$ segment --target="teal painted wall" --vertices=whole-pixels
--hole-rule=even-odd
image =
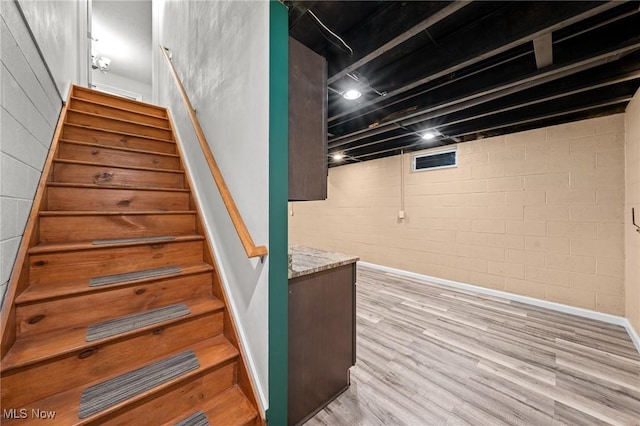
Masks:
[[[272,0],[270,4],[269,53],[269,266],[269,408],[267,412],[267,419],[270,426],[287,425],[288,315],[288,270],[287,266],[288,240],[288,222],[287,211],[288,189],[288,9],[278,1]]]

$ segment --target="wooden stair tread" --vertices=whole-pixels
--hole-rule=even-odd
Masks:
[[[78,419],[78,410],[82,393],[90,386],[97,385],[120,375],[120,374],[108,377],[103,377],[91,383],[77,387],[62,393],[36,401],[31,405],[42,410],[56,411],[56,424],[75,425],[89,424],[117,411],[130,404],[142,400],[169,388],[177,383],[184,382],[237,358],[238,352],[233,346],[222,334],[182,349],[173,352],[177,354],[189,350],[193,350],[197,357],[200,365],[197,369],[188,372],[156,387],[115,405],[84,419]],[[131,365],[129,372],[167,358],[166,354],[151,362],[146,362],[142,365]],[[14,421],[18,424],[25,424],[23,419],[7,421],[6,424],[10,424]]]
[[[40,211],[38,216],[47,217],[62,217],[85,216],[115,216],[122,215],[126,216],[139,215],[193,215],[197,213],[196,211],[192,210],[161,211],[154,210],[141,210],[137,211]]]
[[[181,420],[200,409],[212,424],[247,426],[263,423],[246,365],[238,347],[238,334],[225,305],[225,299],[202,225],[168,109],[84,88],[73,86],[58,125],[39,191],[42,195],[30,217],[32,228],[27,235],[19,286],[11,298],[11,320],[6,322],[10,331],[0,364],[3,407],[34,408],[55,414],[55,424],[97,424],[124,425],[133,423],[166,424],[169,419]],[[98,392],[104,400],[119,403],[92,411],[102,399],[89,400]],[[2,424],[40,423],[39,419],[2,419]],[[134,382],[140,394],[127,393],[122,381]],[[171,357],[193,351],[199,360],[185,359]],[[84,398],[83,419],[78,418],[82,394]],[[107,393],[95,386],[106,383],[110,388]],[[151,390],[146,383],[159,384]]]
[[[159,114],[164,114],[158,117],[166,117],[166,108],[161,106],[127,98],[96,90],[74,85],[73,88],[73,94],[77,97],[76,92],[83,92],[101,97],[112,99],[118,102],[128,104],[134,105],[138,105],[157,110]],[[86,98],[78,97],[78,99],[86,100]]]
[[[100,249],[115,247],[126,247],[139,245],[160,244],[170,244],[175,242],[204,240],[203,235],[194,234],[192,235],[176,235],[170,240],[166,240],[154,242],[147,241],[121,242],[101,244],[94,244],[90,241],[83,242],[44,244],[40,244],[29,249],[29,254],[36,254],[56,252],[74,251]]]
[[[114,150],[133,153],[146,154],[163,156],[175,158],[181,158],[178,154],[169,153],[154,151],[138,149],[115,146],[88,142],[85,142],[62,138],[60,141],[61,143],[65,143],[90,147],[94,147],[96,148]]]
[[[68,111],[71,112],[84,115],[89,116],[95,117],[107,120],[136,125],[150,128],[165,131],[171,131],[171,129],[165,127],[157,126],[150,124],[133,121],[115,117],[106,116],[85,111],[78,110],[69,108]]]
[[[63,355],[97,346],[108,342],[143,333],[174,323],[181,322],[207,313],[224,309],[224,304],[212,295],[206,298],[200,298],[183,301],[192,313],[185,316],[154,324],[134,330],[99,340],[89,342],[85,341],[87,326],[78,327],[56,330],[23,338],[18,338],[1,363],[0,371],[4,372],[16,368],[20,368]]]
[[[129,281],[124,281],[106,286],[90,287],[86,280],[66,282],[62,284],[50,285],[34,285],[30,286],[16,298],[15,304],[20,305],[67,297],[76,296],[89,293],[105,291],[117,288],[140,285],[146,283],[202,273],[211,272],[214,268],[204,262],[199,264],[180,265],[181,271],[177,273],[140,279]]]
[[[257,416],[257,412],[237,385],[221,394],[204,405],[205,411],[211,425],[243,426],[255,419]]]
[[[71,126],[86,129],[92,131],[103,132],[110,133],[118,135],[129,136],[142,139],[148,139],[148,140],[161,142],[173,144],[175,145],[175,141],[169,139],[165,139],[151,136],[131,133],[115,130],[75,123],[65,122],[64,126]]]
[[[129,190],[150,191],[165,191],[187,193],[191,193],[190,189],[186,188],[164,188],[141,186],[113,185],[104,185],[90,184],[76,183],[54,182],[47,182],[47,187],[63,187],[80,188],[103,189],[115,189],[120,190],[125,189]]]
[[[59,159],[54,159],[54,163],[79,165],[110,168],[114,168],[132,170],[149,171],[153,172],[166,173],[170,173],[183,175],[185,174],[184,170],[168,169],[158,168],[142,167],[121,165],[101,163],[97,162],[91,162],[75,160],[63,159],[57,158]]]
[[[255,420],[258,414],[255,409],[238,386],[234,385],[217,396],[197,407],[193,412],[200,410],[204,412],[211,426],[217,425],[232,426],[244,426]],[[164,424],[164,426],[173,426],[180,421],[188,417],[191,413],[176,418]]]
[[[136,115],[141,115],[156,119],[163,119],[169,122],[168,118],[131,109],[120,106],[113,105],[100,103],[90,99],[87,99],[71,95],[70,99],[72,100],[92,104],[101,107],[110,108],[118,110]],[[144,106],[154,106],[151,104],[146,104],[145,102]]]

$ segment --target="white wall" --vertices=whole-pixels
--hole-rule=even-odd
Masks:
[[[108,86],[112,88],[124,90],[124,91],[134,93],[142,96],[141,101],[151,103],[152,101],[152,89],[151,85],[143,83],[144,82],[134,80],[109,72],[105,74],[102,73],[97,70],[92,70],[92,84],[97,85]]]
[[[0,106],[0,294],[0,303],[2,302],[31,207],[35,192],[50,145],[62,103],[39,55],[16,5],[13,1],[0,1]]]
[[[195,108],[214,155],[256,244],[266,244],[268,240],[269,210],[268,197],[269,181],[268,177],[269,49],[269,5],[267,1],[156,2],[154,7],[160,23],[159,42],[171,49],[174,62]],[[198,146],[191,126],[162,56],[155,55],[158,61],[155,68],[161,72],[153,78],[159,92],[159,101],[170,106],[181,139],[184,145],[187,165],[195,181],[195,189],[203,209],[209,233],[215,247],[217,260],[233,309],[263,407],[267,409],[268,369],[268,257],[263,265],[258,259],[247,259]]]
[[[65,99],[72,84],[86,85],[88,68],[89,64],[87,50],[87,0],[19,0],[30,27],[37,41],[59,89]]]

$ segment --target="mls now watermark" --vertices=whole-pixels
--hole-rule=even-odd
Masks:
[[[54,419],[56,415],[56,411],[44,410],[34,408],[29,410],[25,408],[19,409],[3,409],[2,418],[5,419]]]

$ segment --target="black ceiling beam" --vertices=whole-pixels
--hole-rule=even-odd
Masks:
[[[468,82],[469,78],[481,73],[494,69],[491,73],[485,76],[485,80],[503,81],[514,75],[520,74],[521,62],[529,63],[527,57],[532,51],[532,44],[525,44],[495,57],[473,65],[457,72],[453,75],[439,78],[431,84],[409,91],[402,96],[368,108],[364,108],[338,121],[334,121],[329,127],[334,135],[340,136],[353,130],[344,131],[344,125],[360,118],[380,111],[380,116],[369,121],[365,126],[389,114],[386,110],[393,106],[395,111],[399,111],[414,105],[419,104],[426,94],[442,87],[451,86],[450,90],[455,90],[459,87],[465,85],[486,86],[488,82],[478,81]],[[596,30],[604,26],[623,20],[615,29],[618,29],[626,25],[633,27],[639,25],[624,19],[637,14],[640,10],[639,4],[629,4],[615,10],[611,10],[590,19],[566,28],[553,36],[553,44],[567,44],[565,42],[590,31]],[[329,114],[344,101],[340,98],[330,97],[329,108]],[[505,69],[507,65],[511,74],[502,77],[498,74],[505,74]],[[592,45],[588,40],[582,43],[588,46]],[[434,102],[429,98],[427,102]],[[576,29],[571,29],[576,26],[580,27]],[[452,93],[451,97],[456,97]],[[433,96],[438,97],[435,93]]]
[[[494,120],[494,116],[506,113],[510,111],[515,111],[522,116],[526,117],[528,113],[525,108],[553,101],[563,102],[563,98],[569,98],[583,93],[589,99],[592,95],[588,93],[598,89],[612,90],[610,94],[615,95],[614,90],[619,90],[620,84],[632,82],[631,88],[637,87],[640,77],[640,51],[624,58],[620,61],[608,64],[577,74],[572,75],[561,80],[518,94],[503,98],[472,108],[465,109],[457,113],[448,115],[442,119],[424,123],[422,127],[437,129],[447,137],[451,134],[449,127],[482,119],[483,123]],[[374,146],[403,138],[420,129],[396,129],[383,139],[370,138],[342,146],[332,151],[345,153],[362,148]]]
[[[535,73],[525,78],[516,80],[508,83],[433,106],[417,112],[382,123],[374,129],[363,129],[329,140],[330,148],[342,145],[371,136],[385,133],[390,130],[402,126],[408,126],[474,106],[556,80],[578,72],[593,68],[621,57],[640,48],[640,40],[636,39],[608,52],[563,66],[555,66]]]
[[[619,82],[613,84],[596,87],[586,91],[575,92],[561,97],[551,97],[543,102],[528,103],[519,108],[506,109],[485,117],[475,117],[474,113],[470,115],[471,120],[466,120],[456,123],[452,122],[447,124],[443,131],[448,135],[458,136],[462,133],[470,133],[477,129],[490,128],[505,122],[512,122],[548,114],[559,113],[563,111],[597,102],[606,101],[610,99],[619,99],[633,95],[638,85],[638,79]]]
[[[371,100],[328,118],[330,122],[364,107],[375,104],[391,97],[399,95],[441,77],[459,70],[528,42],[543,35],[566,27],[622,4],[621,2],[612,1],[607,3],[595,2],[554,2],[550,4],[542,2],[516,2],[513,6],[516,10],[507,8],[488,19],[480,21],[476,25],[471,25],[439,42],[437,47],[430,46],[414,53],[422,58],[434,58],[424,66],[429,67],[427,72],[423,69],[415,69],[416,76],[421,76],[409,83],[388,92],[386,96]],[[426,62],[417,60],[410,55],[397,62],[387,74],[391,76],[401,70],[412,69],[408,66]],[[521,19],[514,20],[512,16],[517,16]],[[434,62],[438,68],[434,71]]]
[[[566,110],[538,116],[512,122],[503,123],[477,131],[465,132],[456,135],[457,139],[466,136],[473,136],[472,140],[477,139],[478,134],[491,132],[491,136],[494,136],[522,131],[528,128],[534,128],[550,126],[559,123],[597,116],[606,115],[620,111],[633,96],[630,95],[599,102]],[[354,161],[364,161],[394,155],[402,150],[409,151],[424,150],[456,143],[448,139],[437,141],[434,143],[427,145],[422,140],[407,140],[407,143],[395,146],[382,148],[378,150],[350,156]],[[329,166],[337,166],[342,165],[334,163]],[[573,116],[568,120],[567,116]]]
[[[381,55],[403,43],[413,37],[417,35],[471,3],[470,1],[464,0],[459,0],[453,2],[442,9],[436,12],[408,30],[402,33],[370,52],[358,59],[345,68],[331,76],[328,80],[328,84],[333,83],[343,77],[375,59]]]
[[[478,65],[479,70],[471,71],[462,78],[449,82],[437,82],[427,89],[423,89],[421,94],[384,108],[371,111],[364,111],[356,118],[337,126],[329,126],[334,136],[331,140],[348,135],[365,128],[373,129],[384,125],[395,119],[401,119],[415,113],[425,112],[429,108],[442,104],[451,100],[464,97],[476,92],[481,88],[488,88],[497,87],[514,80],[517,76],[529,76],[537,71],[532,52],[528,54],[520,56],[516,59],[493,66],[494,64],[483,66],[484,62]]]
[[[527,101],[516,101],[507,106],[492,106],[490,105],[485,108],[485,112],[476,113],[472,111],[468,111],[472,115],[466,115],[461,118],[446,119],[447,121],[437,125],[438,128],[445,128],[453,125],[487,117],[506,112],[520,109],[525,107],[587,92],[591,90],[614,85],[632,80],[640,79],[640,70],[636,71],[612,80],[608,80],[597,84],[590,83],[580,88],[568,91],[564,91],[559,93]],[[443,134],[448,134],[448,131],[442,130]]]
[[[477,130],[457,133],[455,137],[461,138],[470,135],[475,135],[503,128],[538,122],[549,119],[553,119],[579,112],[583,112],[593,110],[604,107],[621,104],[626,104],[633,98],[633,94],[629,94],[620,97],[603,100],[599,102],[577,107],[570,109],[566,109],[542,115],[500,124],[491,126]]]
[[[494,105],[487,105],[484,112],[468,111],[464,111],[459,118],[447,117],[447,121],[440,123],[436,126],[447,139],[459,137],[458,133],[446,130],[446,128],[454,125],[482,119],[512,111],[518,110],[518,114],[528,115],[520,109],[543,103],[573,96],[598,89],[616,85],[636,79],[640,79],[640,68],[638,70],[614,77],[598,84],[587,84],[573,90],[554,94],[546,94],[542,97],[535,98],[527,101],[516,102],[508,106],[501,107]],[[389,137],[368,142],[360,143],[338,149],[332,152],[340,152],[344,153],[400,139],[409,136],[413,132],[408,128],[406,132],[394,135]]]
[[[496,57],[491,59],[474,65],[458,72],[454,76],[438,79],[425,87],[410,91],[402,96],[383,104],[379,104],[368,108],[364,108],[355,113],[351,114],[340,121],[335,121],[327,126],[331,129],[337,129],[336,134],[341,132],[336,127],[350,122],[364,116],[377,113],[388,115],[385,111],[394,105],[396,110],[401,110],[410,105],[415,105],[418,99],[429,93],[448,86],[456,87],[470,78],[493,69],[497,70],[492,75],[500,71],[508,65],[511,68],[519,68],[518,61],[522,62],[522,59],[531,54],[531,49],[524,49],[520,48],[517,53],[513,53],[504,58]],[[332,105],[330,98],[329,106],[330,114]]]

